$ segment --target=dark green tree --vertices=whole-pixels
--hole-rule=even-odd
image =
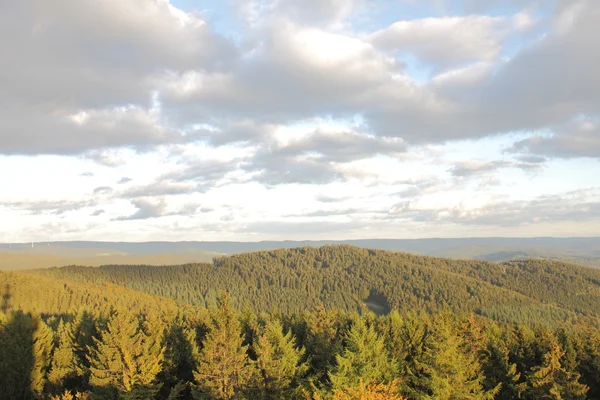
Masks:
[[[258,384],[259,390],[263,398],[274,399],[290,398],[295,390],[293,383],[297,385],[297,381],[307,370],[307,365],[302,362],[305,351],[296,347],[296,341],[291,332],[284,333],[281,323],[275,319],[271,319],[266,324],[253,346],[257,358],[256,363],[259,372],[258,377]]]
[[[582,400],[586,398],[588,387],[579,382],[580,375],[576,372],[567,370],[561,363],[561,359],[565,357],[565,352],[560,348],[559,344],[555,338],[550,344],[550,348],[544,356],[544,360],[543,364],[533,370],[529,380],[531,385],[530,393],[531,399],[566,400]]]
[[[384,383],[390,381],[397,373],[397,363],[390,359],[385,345],[384,338],[378,335],[373,326],[367,326],[362,318],[357,318],[345,337],[345,347],[342,353],[337,355],[335,368],[329,375],[332,387],[338,389],[358,387],[362,382],[367,385],[373,383]]]
[[[220,400],[227,400],[239,397],[246,388],[252,376],[254,371],[247,354],[247,345],[243,345],[243,338],[240,323],[235,312],[231,307],[229,295],[225,293],[218,298],[218,307],[212,314],[208,332],[202,343],[202,348],[199,353],[198,361],[194,376],[198,386],[197,397],[207,397]]]
[[[156,334],[149,334],[142,329],[138,317],[131,312],[119,311],[109,321],[105,330],[101,335],[101,339],[94,339],[96,345],[90,349],[90,383],[97,388],[111,389],[120,392],[124,397],[133,399],[142,398],[149,398],[161,388],[155,382],[157,374],[160,372],[164,356],[164,350],[160,345],[160,337]]]

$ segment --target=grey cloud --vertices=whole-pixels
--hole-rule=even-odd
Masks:
[[[226,74],[190,73],[177,76],[163,89],[163,106],[172,117],[184,123],[212,119],[251,118],[259,121],[284,122],[309,116],[338,114],[342,116],[357,112],[361,109],[360,98],[389,81],[390,73],[396,69],[396,64],[375,50],[371,45],[358,39],[329,33],[315,29],[299,27],[289,23],[282,23],[271,27],[267,30],[260,45],[249,56]],[[323,43],[333,50],[340,49],[339,56],[323,48]]]
[[[91,215],[92,216],[97,216],[101,215],[105,213],[105,211],[101,209],[97,209],[99,210],[95,210]]]
[[[156,218],[166,215],[166,204],[164,200],[159,200],[158,202],[154,202],[149,200],[140,199],[132,201],[132,204],[137,208],[136,212],[130,215],[117,218],[114,220],[121,221],[134,220],[138,220]]]
[[[210,185],[215,184],[218,180],[222,179],[230,172],[238,170],[244,160],[243,159],[221,160],[208,159],[204,160],[197,160],[189,159],[185,161],[185,165],[178,169],[166,173],[159,179],[162,180],[177,182],[193,182]]]
[[[0,152],[6,154],[77,153],[89,149],[163,142],[164,134],[157,134],[156,129],[140,121],[138,116],[129,116],[124,122],[111,115],[110,120],[117,119],[116,128],[97,119],[76,128],[65,119],[83,110],[101,113],[119,106],[134,104],[144,111],[151,107],[151,95],[165,70],[199,68],[209,70],[226,65],[237,57],[234,46],[210,30],[207,24],[195,16],[183,16],[173,12],[168,2],[157,0],[112,1],[97,2],[86,0],[76,2],[61,0],[50,3],[31,0],[6,3],[0,16],[0,47],[5,49],[0,76],[0,122]]]
[[[381,211],[373,211],[361,209],[353,208],[346,208],[345,209],[319,210],[294,214],[286,215],[283,217],[288,218],[306,217],[310,218],[319,217],[342,216],[348,216],[360,214],[368,214],[380,212]]]
[[[471,66],[460,73],[453,71],[443,79],[424,85],[416,85],[400,73],[398,65],[371,45],[357,38],[336,36],[287,24],[267,29],[264,42],[230,72],[223,74],[199,73],[176,77],[163,91],[165,106],[171,114],[182,121],[225,120],[232,118],[249,118],[264,122],[290,122],[316,115],[328,115],[339,119],[362,113],[370,130],[379,136],[399,137],[412,144],[436,143],[465,138],[475,138],[507,132],[547,128],[581,113],[600,109],[595,66],[600,58],[598,38],[594,29],[600,22],[597,1],[582,1],[582,11],[572,13],[573,23],[558,22],[546,36],[519,51],[512,59],[474,71]],[[552,21],[563,21],[568,10],[562,1],[552,16]],[[328,59],[320,49],[351,49],[339,56],[332,50]],[[471,76],[476,72],[477,80]]]
[[[80,176],[85,177],[92,177],[95,175],[91,172],[83,172],[85,173],[81,173]]]
[[[342,201],[346,199],[345,198],[339,197],[334,197],[323,195],[318,195],[320,196],[316,196],[316,200],[320,202],[327,203],[337,203]]]
[[[125,157],[117,151],[105,150],[92,150],[86,152],[83,157],[90,159],[101,165],[109,167],[116,167],[122,165],[126,163]]]
[[[135,145],[141,148],[146,148],[162,143],[181,142],[184,138],[179,132],[160,126],[148,110],[137,107],[119,108],[69,114],[58,112],[37,111],[30,108],[13,109],[17,106],[10,106],[0,112],[8,113],[0,119],[0,154],[37,154],[44,153],[71,154],[83,152],[91,148],[105,148]],[[116,165],[98,155],[90,155],[96,161],[106,165]]]
[[[280,154],[299,155],[314,153],[321,155],[324,160],[335,162],[346,162],[358,160],[371,157],[380,154],[396,155],[405,153],[407,149],[405,143],[397,139],[380,138],[371,136],[367,136],[354,132],[342,132],[336,133],[324,132],[317,130],[311,135],[305,137],[297,141],[292,142],[279,150]]]
[[[83,200],[79,201],[69,200],[59,200],[57,201],[27,201],[7,202],[2,205],[11,208],[27,211],[32,215],[39,215],[43,214],[60,215],[72,211],[95,206],[97,201],[89,200]]]
[[[516,152],[529,152],[533,155],[526,155],[521,157],[537,157],[535,155],[539,155],[551,157],[566,158],[583,157],[600,158],[600,118],[594,118],[584,117],[579,118],[563,127],[556,128],[555,133],[550,136],[544,136],[536,135],[517,142],[508,150]]]
[[[270,9],[271,14],[282,16],[298,23],[316,26],[326,26],[342,22],[343,20],[347,18],[361,6],[363,2],[359,0],[308,0],[301,3],[294,0],[280,0],[273,2],[275,6]]]
[[[517,168],[526,171],[533,171],[541,168],[540,163],[532,163],[498,160],[496,161],[487,162],[469,161],[465,161],[457,163],[450,170],[453,176],[458,177],[467,177],[480,175],[506,168]]]
[[[237,143],[256,142],[262,140],[274,131],[275,125],[257,122],[247,119],[238,121],[226,121],[215,127],[203,127],[192,130],[186,133],[186,139],[191,141],[198,140],[203,140],[213,145],[219,146],[226,144]]]
[[[381,217],[385,219],[399,219],[418,222],[431,222],[440,223],[449,222],[464,225],[483,225],[499,227],[510,227],[535,224],[547,222],[585,222],[595,220],[600,220],[600,191],[596,189],[571,192],[562,195],[542,196],[530,201],[515,200],[493,201],[483,207],[472,209],[463,209],[459,207],[448,209],[425,210],[412,207],[410,202],[403,202],[391,208],[387,216]]]
[[[261,149],[242,166],[244,170],[255,174],[254,179],[269,185],[292,183],[310,184],[319,183],[327,183],[347,177],[353,177],[361,179],[366,177],[356,172],[348,171],[342,172],[335,165],[371,157],[378,154],[395,155],[402,155],[406,150],[406,145],[401,141],[392,139],[367,136],[354,132],[342,132],[336,133],[317,131],[298,140],[292,141],[284,145],[275,144]]]
[[[220,219],[220,221],[229,222],[234,220],[235,218],[234,214],[232,213],[230,213],[230,214],[222,216]]]
[[[547,159],[543,157],[532,155],[521,155],[516,157],[519,161],[521,161],[525,163],[530,163],[534,164],[535,163],[539,163],[539,164],[547,162]]]
[[[149,197],[186,194],[193,193],[204,190],[203,186],[196,184],[190,184],[178,183],[163,181],[158,181],[147,185],[133,187],[126,190],[122,193],[122,197],[126,198]]]
[[[113,192],[113,189],[110,187],[106,186],[102,186],[100,187],[96,187],[93,191],[93,192],[95,195],[100,194],[109,194]]]
[[[379,48],[390,50],[399,50],[412,53],[423,63],[433,63],[437,69],[463,65],[468,62],[484,60],[490,60],[496,57],[502,46],[502,42],[511,31],[513,23],[511,18],[473,15],[462,17],[448,17],[419,19],[396,22],[388,27],[370,35],[369,40]]]
[[[131,181],[132,181],[132,179],[128,177],[123,177],[116,183],[119,184],[125,184]]]

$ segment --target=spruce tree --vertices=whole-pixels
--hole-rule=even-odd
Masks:
[[[357,387],[353,387],[338,389],[334,389],[333,394],[333,400],[405,400],[402,396],[398,394],[398,379],[385,384],[382,383],[378,384],[372,383],[367,386],[362,379]]]
[[[454,318],[450,313],[444,313],[439,315],[432,320],[433,328],[432,334],[428,335],[423,353],[413,361],[406,387],[406,392],[410,398],[423,399],[435,398],[440,400],[463,399],[492,399],[499,388],[488,391],[484,389],[482,384],[484,378],[477,355],[469,352],[467,343],[464,338],[459,335]]]
[[[165,350],[164,358],[163,369],[159,375],[160,379],[169,387],[173,387],[180,382],[192,382],[194,378],[193,371],[196,369],[198,356],[197,352],[196,339],[196,332],[183,326],[179,323],[173,323],[165,335],[163,342],[163,346]]]
[[[37,395],[41,397],[45,391],[48,380],[48,373],[51,364],[54,339],[54,333],[45,323],[42,319],[36,318],[35,322],[36,328],[33,337],[34,341],[33,346],[34,364],[31,373],[31,387],[33,392]]]
[[[328,376],[328,371],[335,361],[335,355],[341,351],[341,343],[338,334],[338,328],[336,319],[332,312],[327,312],[322,304],[316,307],[316,311],[307,315],[307,333],[306,346],[308,353],[311,355],[310,360],[311,374],[317,381],[325,381]]]
[[[71,381],[79,374],[78,364],[74,350],[74,336],[71,323],[66,323],[61,319],[58,325],[56,335],[55,349],[53,354],[51,367],[48,376],[48,380],[52,388],[52,393],[58,393],[65,389],[71,389],[73,384]]]
[[[520,382],[520,376],[515,363],[511,363],[509,359],[509,351],[505,344],[499,339],[489,340],[485,354],[485,362],[483,366],[483,370],[485,378],[484,383],[484,387],[488,390],[493,390],[499,386],[499,391],[495,398],[498,400],[507,400],[520,399],[522,394],[526,388],[526,382]]]
[[[109,321],[106,329],[101,335],[100,339],[94,339],[95,347],[90,349],[90,383],[97,388],[113,389],[122,393],[125,398],[148,398],[160,388],[155,383],[155,378],[160,371],[163,360],[164,352],[160,345],[160,338],[157,333],[149,334],[142,329],[137,316],[129,312],[119,311]]]
[[[561,363],[561,359],[565,356],[565,353],[560,347],[559,343],[554,339],[550,344],[550,349],[544,356],[544,361],[542,365],[534,369],[530,377],[531,388],[530,393],[531,397],[537,399],[560,400],[582,400],[586,398],[588,387],[579,382],[580,375],[576,372],[567,370]]]
[[[0,326],[0,377],[1,381],[0,400],[6,400],[21,399],[28,400],[33,398],[33,394],[31,384],[31,374],[34,364],[33,345],[34,343],[33,336],[35,328],[35,323],[31,316],[20,311],[17,311],[8,315],[5,323]]]
[[[222,294],[218,300],[218,306],[212,315],[208,332],[202,343],[203,347],[199,353],[198,364],[194,374],[198,387],[197,397],[208,396],[215,399],[222,400],[232,399],[239,395],[246,387],[253,373],[247,353],[247,345],[243,345],[243,338],[239,321],[236,314],[230,304],[229,294]]]
[[[277,319],[268,321],[266,325],[254,344],[254,350],[257,357],[256,363],[259,371],[259,382],[258,386],[263,397],[270,399],[289,398],[294,389],[291,384],[300,376],[306,372],[307,366],[301,361],[304,355],[304,349],[297,349],[295,339],[291,332],[284,334],[282,325]]]
[[[345,337],[346,346],[342,354],[336,355],[336,365],[332,372],[328,373],[333,388],[338,389],[358,387],[362,382],[366,384],[387,382],[393,378],[396,372],[396,363],[390,360],[385,345],[384,339],[377,334],[373,326],[367,326],[361,316],[355,322]]]

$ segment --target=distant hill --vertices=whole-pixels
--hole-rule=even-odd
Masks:
[[[316,248],[308,247],[249,253],[217,258],[214,262],[165,267],[134,266],[68,267],[31,271],[35,274],[71,282],[98,284],[109,283],[199,306],[214,306],[219,290],[230,290],[234,301],[240,309],[246,305],[257,311],[278,310],[285,313],[297,313],[322,303],[329,307],[347,311],[359,311],[365,306],[380,314],[392,309],[405,311],[415,309],[435,312],[449,308],[456,312],[471,312],[502,321],[553,324],[581,319],[597,321],[600,316],[600,271],[564,263],[542,260],[527,260],[498,263],[444,259],[341,245]]]
[[[112,264],[133,264],[172,265],[190,262],[209,261],[214,255],[233,254],[287,248],[344,244],[366,248],[407,252],[416,254],[457,259],[474,259],[500,262],[515,259],[538,258],[567,262],[600,269],[600,238],[545,238],[473,238],[393,239],[376,239],[333,241],[277,241],[243,242],[214,241],[150,242],[116,242],[70,241],[36,243],[33,248],[30,243],[0,244],[0,269],[17,269],[36,268],[74,264],[93,266]],[[20,254],[21,256],[12,256],[9,263],[7,253]],[[38,257],[41,254],[53,257]]]

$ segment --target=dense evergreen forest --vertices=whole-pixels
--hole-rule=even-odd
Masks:
[[[324,399],[600,399],[600,271],[555,262],[527,261],[498,264],[472,261],[455,261],[344,246],[329,246],[253,253],[215,259],[213,263],[171,267],[109,266],[97,268],[69,267],[29,272],[0,272],[0,400],[7,399]]]
[[[366,303],[376,312],[392,309],[437,312],[448,308],[455,312],[469,312],[507,322],[534,323],[554,325],[558,322],[596,322],[600,314],[600,271],[552,261],[532,260],[497,263],[467,260],[463,261],[428,257],[341,245],[316,248],[310,247],[249,253],[214,259],[213,264],[195,264],[163,267],[141,266],[68,267],[34,271],[35,274],[62,280],[101,284],[109,283],[155,295],[171,298],[180,302],[203,307],[215,306],[219,291],[231,290],[233,304],[240,310],[246,306],[255,311],[278,311],[284,313],[297,313],[308,308],[313,309],[320,304],[347,312],[360,311]]]

